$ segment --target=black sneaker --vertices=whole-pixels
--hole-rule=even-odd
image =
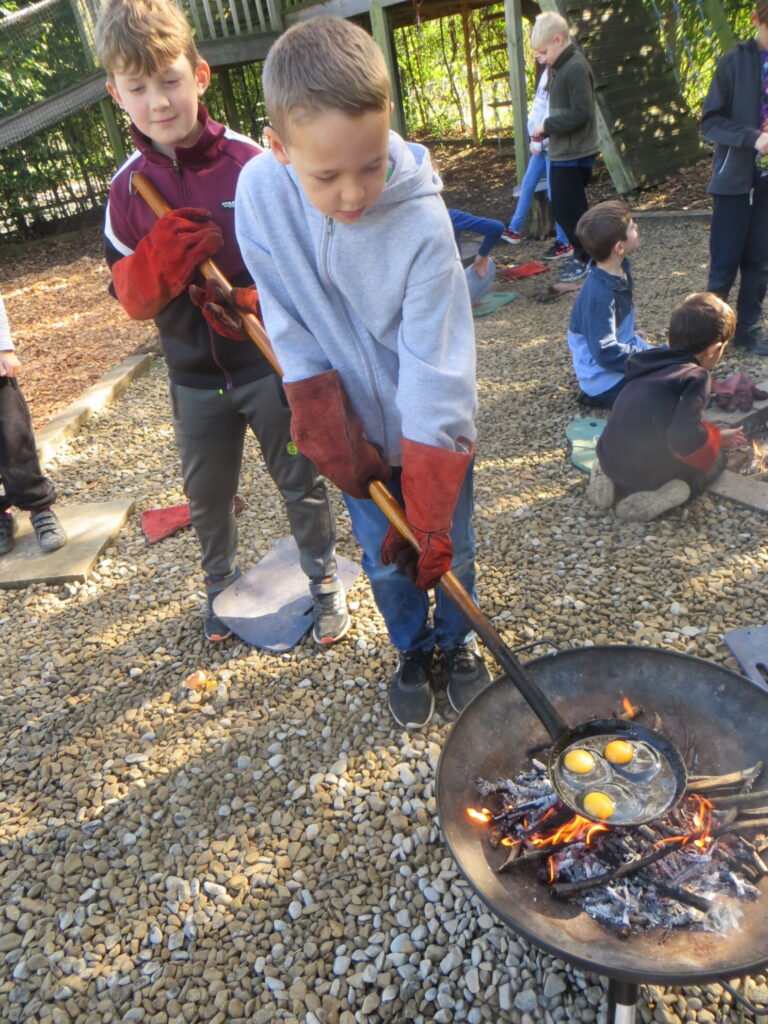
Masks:
[[[448,673],[448,681],[446,690],[449,701],[455,711],[460,712],[468,705],[473,698],[489,685],[491,678],[487,668],[478,651],[475,641],[471,640],[448,652],[443,652]]]
[[[232,636],[232,630],[213,612],[213,605],[216,597],[238,579],[240,575],[239,569],[236,568],[233,572],[222,578],[218,579],[211,577],[206,577],[205,584],[208,603],[208,613],[204,620],[203,628],[205,639],[213,643],[220,643]]]
[[[51,508],[40,511],[31,513],[30,518],[39,546],[46,553],[53,552],[67,543],[67,535],[56,515]]]
[[[545,261],[553,261],[567,257],[573,256],[573,247],[569,244],[562,244],[556,241],[542,254],[541,259]]]
[[[762,329],[759,323],[746,327],[737,324],[737,329],[732,342],[732,347],[742,348],[752,351],[758,351],[758,349],[763,349],[757,354],[766,354],[768,351],[768,337]]]
[[[338,577],[328,579],[312,580],[309,588],[313,598],[314,614],[313,637],[318,644],[325,645],[331,644],[342,638],[349,630],[350,622],[343,585]]]
[[[14,540],[16,523],[13,513],[8,510],[0,512],[0,555],[3,555],[11,551],[14,545]]]
[[[431,667],[433,652],[429,651],[413,651],[401,653],[395,674],[390,684],[389,699],[390,710],[396,722],[404,728],[420,728],[428,723],[433,713],[435,705],[432,681]]]

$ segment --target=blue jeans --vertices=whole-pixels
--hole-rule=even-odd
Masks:
[[[520,188],[520,193],[515,211],[507,229],[517,234],[520,234],[531,207],[533,200],[536,186],[541,179],[546,176],[547,182],[547,194],[551,203],[551,195],[549,182],[550,172],[550,164],[543,152],[538,154],[531,154]],[[555,236],[558,243],[566,246],[570,244],[566,234],[556,221],[555,226]]]
[[[363,549],[362,566],[369,579],[377,606],[383,617],[393,644],[400,651],[430,651],[437,643],[443,651],[451,651],[472,636],[471,628],[461,613],[439,587],[435,589],[435,605],[432,623],[430,619],[429,593],[416,588],[406,576],[396,571],[394,566],[384,566],[380,557],[380,546],[390,523],[372,499],[356,499],[344,494],[354,534]],[[454,547],[452,571],[476,601],[474,552],[473,507],[473,465],[469,467],[454,511],[451,537]],[[394,496],[402,503],[401,468],[394,468],[389,488]]]

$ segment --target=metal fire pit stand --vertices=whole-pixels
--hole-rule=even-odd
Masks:
[[[608,979],[609,1024],[635,1024],[639,986],[689,987],[749,976],[768,963],[768,877],[759,882],[760,896],[752,901],[739,901],[740,925],[724,934],[674,929],[660,943],[658,932],[637,932],[625,939],[602,927],[574,903],[553,900],[530,868],[499,873],[503,855],[489,846],[466,812],[477,800],[476,779],[512,778],[530,767],[530,749],[548,746],[548,734],[509,679],[502,675],[473,700],[457,719],[444,744],[436,776],[437,815],[447,845],[462,875],[497,919],[538,947],[583,971]],[[768,764],[768,689],[722,666],[673,652],[643,646],[576,647],[529,661],[525,667],[564,718],[610,717],[624,695],[662,718],[662,732],[681,750],[696,754],[698,774],[720,774],[746,768],[760,760]],[[733,998],[759,1016],[762,1012],[730,989]]]

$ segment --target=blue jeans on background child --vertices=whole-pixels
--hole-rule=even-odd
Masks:
[[[392,642],[399,651],[430,651],[436,644],[444,651],[450,651],[468,640],[473,631],[462,614],[438,586],[435,590],[434,625],[429,620],[429,593],[418,589],[392,565],[386,566],[380,560],[380,546],[390,523],[373,500],[356,499],[344,494],[343,498],[348,509],[354,534],[363,549],[362,566],[371,584],[376,604],[384,619]],[[452,571],[476,601],[473,514],[473,463],[467,471],[454,512],[451,536],[454,548]],[[388,488],[402,505],[401,468],[394,468]]]
[[[507,228],[515,234],[520,234],[533,202],[536,186],[542,178],[546,176],[547,182],[547,194],[551,203],[551,195],[549,182],[550,174],[550,165],[544,152],[536,154],[531,154],[520,188],[520,193],[514,214]],[[561,245],[566,246],[570,244],[566,234],[556,221],[555,226],[555,233],[556,241]]]

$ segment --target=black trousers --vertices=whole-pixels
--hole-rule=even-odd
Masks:
[[[37,453],[30,415],[25,399],[15,378],[0,377],[0,476],[4,493],[0,495],[0,510],[12,507],[31,512],[39,511],[49,507],[56,500],[56,492],[50,481],[42,472]]]
[[[564,230],[573,249],[575,257],[585,263],[589,258],[576,234],[576,226],[580,218],[588,209],[586,190],[592,176],[592,169],[587,167],[564,166],[552,161],[550,165],[550,180],[551,202],[554,219]]]
[[[714,195],[710,239],[710,267],[707,289],[727,301],[737,273],[741,274],[736,306],[738,329],[748,329],[760,321],[768,280],[768,177],[758,180],[752,193],[737,195]]]

